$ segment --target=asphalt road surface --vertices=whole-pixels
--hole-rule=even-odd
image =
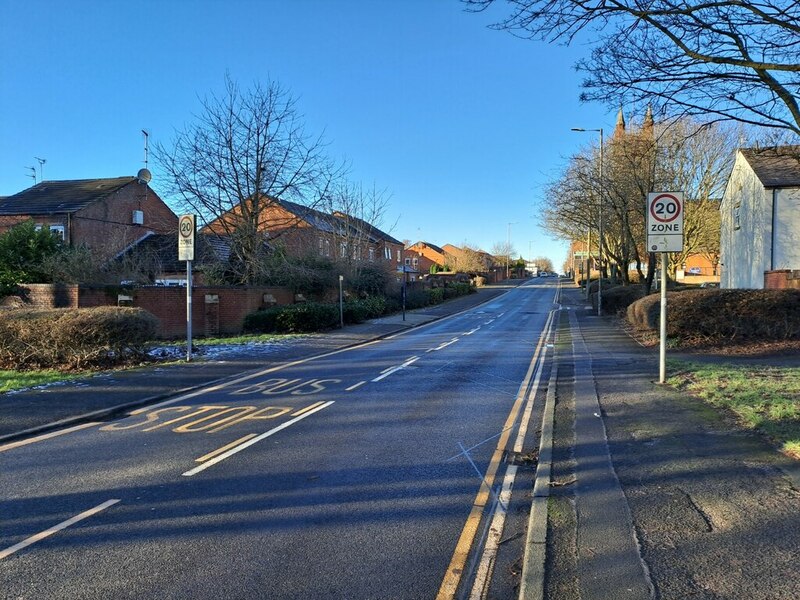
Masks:
[[[384,340],[254,373],[145,408],[114,422],[94,423],[0,448],[0,595],[4,598],[215,598],[392,598],[514,597],[532,469],[518,471],[513,459],[536,447],[536,413],[550,355],[547,342],[558,291],[557,281],[538,279],[474,309]]]

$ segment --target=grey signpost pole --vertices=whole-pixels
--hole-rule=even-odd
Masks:
[[[186,319],[187,341],[187,351],[186,358],[187,362],[191,361],[192,351],[192,262],[194,258],[195,240],[195,215],[188,214],[182,215],[179,219],[178,254],[179,260],[186,261]]]
[[[192,260],[187,260],[186,263],[187,283],[186,288],[186,306],[187,314],[186,318],[187,328],[187,353],[186,360],[191,362],[192,350]]]
[[[661,279],[660,302],[660,342],[659,365],[659,383],[663,384],[666,380],[666,341],[667,319],[667,274],[668,252],[661,252]]]
[[[343,281],[344,277],[340,274],[338,278],[339,282],[339,297],[340,319],[340,327],[342,328],[344,327],[343,312]]]
[[[648,194],[647,216],[647,246],[649,251],[661,253],[660,327],[659,364],[659,384],[666,383],[666,343],[667,321],[667,280],[668,256],[669,252],[682,252],[683,244],[684,198],[682,192],[656,192]]]

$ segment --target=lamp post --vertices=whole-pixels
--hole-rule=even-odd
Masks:
[[[520,222],[508,222],[507,244],[506,251],[507,251],[506,258],[506,279],[508,280],[510,276],[509,270],[510,264],[510,254],[511,246],[510,242],[511,236],[511,226]]]
[[[600,199],[598,210],[598,233],[599,237],[598,246],[598,257],[600,264],[598,283],[598,302],[597,313],[600,317],[602,313],[602,285],[603,245],[604,241],[603,224],[603,193],[604,189],[603,172],[603,157],[604,135],[603,128],[595,129],[572,128],[572,131],[581,132],[598,132],[600,145],[599,150],[599,177]],[[587,297],[588,299],[589,276],[587,271]]]

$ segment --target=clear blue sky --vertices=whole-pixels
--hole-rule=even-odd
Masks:
[[[134,175],[143,165],[143,128],[151,132],[150,142],[168,142],[199,110],[199,97],[223,90],[225,72],[244,87],[271,78],[293,92],[311,134],[325,133],[332,156],[351,162],[351,180],[387,189],[392,198],[382,226],[399,239],[424,240],[440,245],[469,243],[488,249],[510,236],[517,253],[549,256],[559,269],[566,256],[566,243],[553,240],[538,227],[538,205],[546,183],[558,173],[567,157],[597,138],[569,131],[571,127],[612,129],[615,111],[578,102],[580,78],[571,66],[589,47],[567,48],[523,40],[487,27],[504,12],[466,13],[458,0],[169,0],[147,1],[99,0],[0,0],[0,196],[12,194],[33,185],[28,166],[40,167],[34,157],[45,158],[44,179],[74,179]],[[161,175],[151,162],[156,190]]]

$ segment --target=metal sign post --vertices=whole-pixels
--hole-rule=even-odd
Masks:
[[[661,252],[660,326],[659,383],[663,384],[666,380],[666,342],[667,320],[667,269],[669,252],[681,252],[683,248],[684,197],[682,192],[656,192],[648,194],[647,219],[647,247],[650,252]]]
[[[192,349],[192,262],[194,259],[196,225],[195,224],[195,215],[188,214],[182,215],[179,219],[178,252],[178,259],[186,262],[186,308],[187,338],[187,353],[186,358],[187,362],[191,361]]]
[[[338,279],[339,283],[339,297],[340,327],[342,328],[344,327],[343,310],[343,282],[344,278],[343,275],[339,275]]]

